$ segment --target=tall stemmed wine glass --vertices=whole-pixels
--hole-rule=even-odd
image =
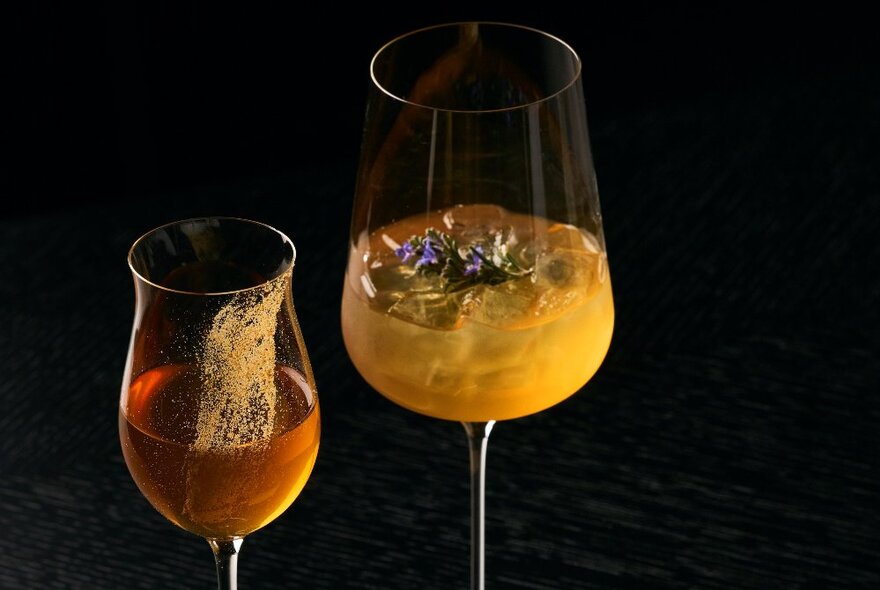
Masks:
[[[319,406],[314,379],[292,301],[291,276],[296,252],[289,238],[264,224],[233,218],[202,218],[173,223],[153,230],[136,241],[128,255],[136,292],[135,318],[122,386],[119,413],[119,431],[124,458],[135,482],[152,505],[171,522],[206,539],[214,552],[220,590],[236,588],[237,555],[245,536],[274,520],[294,501],[306,483],[317,457],[320,434]]]
[[[395,403],[421,414],[464,423],[470,446],[472,501],[471,576],[473,589],[484,588],[484,500],[485,458],[488,436],[495,422],[540,412],[574,394],[595,374],[608,349],[613,329],[614,309],[596,184],[589,144],[579,58],[568,44],[541,31],[515,25],[468,22],[429,27],[397,38],[378,50],[371,63],[372,76],[352,218],[350,250],[342,303],[342,324],[346,347],[355,366],[370,385]]]

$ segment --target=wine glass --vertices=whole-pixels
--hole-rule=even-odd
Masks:
[[[568,44],[544,32],[516,25],[470,22],[434,26],[401,36],[378,50],[371,63],[372,75],[352,217],[350,250],[341,309],[344,342],[355,367],[370,385],[392,401],[415,412],[464,424],[470,447],[472,524],[471,541],[471,588],[484,588],[484,501],[485,459],[488,437],[495,422],[540,412],[574,394],[594,375],[608,350],[613,328],[614,310],[597,190],[588,137],[579,58]]]
[[[135,483],[153,506],[173,524],[207,539],[215,556],[220,590],[236,588],[237,555],[245,536],[277,518],[296,499],[311,473],[319,448],[320,424],[317,390],[292,301],[291,278],[296,249],[286,236],[267,225],[236,218],[200,218],[171,223],[147,233],[132,245],[128,258],[135,282],[136,310],[120,398],[119,431],[124,458]]]

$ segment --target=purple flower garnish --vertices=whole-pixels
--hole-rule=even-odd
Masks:
[[[405,264],[410,264],[421,276],[439,276],[445,292],[455,292],[481,284],[496,285],[508,280],[516,279],[531,275],[535,269],[522,267],[506,250],[501,235],[488,234],[482,243],[473,243],[465,249],[460,249],[453,236],[432,228],[426,228],[424,236],[413,235],[399,247],[394,249],[394,253]]]
[[[470,255],[471,259],[469,263],[466,264],[463,275],[470,276],[478,273],[482,264],[482,258],[483,250],[482,246],[478,245],[471,248]]]
[[[435,265],[440,262],[438,249],[442,247],[440,244],[435,244],[431,238],[426,238],[422,244],[423,249],[421,257],[415,264],[416,269],[425,266]]]
[[[404,264],[410,261],[416,254],[413,244],[409,240],[400,247],[395,250],[395,255],[399,257]]]

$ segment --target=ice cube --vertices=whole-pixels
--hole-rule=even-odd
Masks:
[[[508,281],[498,285],[481,287],[472,297],[468,304],[467,310],[470,319],[479,323],[502,329],[515,329],[529,324],[534,309],[536,293],[530,276],[525,278]]]
[[[583,250],[589,252],[599,252],[599,244],[595,237],[588,233],[587,231],[570,224],[554,223],[547,229],[546,238],[542,240],[542,244],[545,250],[565,249],[570,250]]]
[[[435,362],[423,369],[419,376],[428,388],[447,393],[457,392],[463,388],[465,384],[466,371],[462,371],[461,366],[454,366],[450,367],[448,363],[444,362]]]
[[[547,252],[560,249],[591,252],[596,253],[600,250],[598,241],[590,234],[584,230],[573,225],[550,222],[540,219],[535,219],[532,224],[527,226],[522,224],[509,228],[509,236],[505,236],[508,249],[519,264],[524,268],[532,268],[535,264],[538,257]]]
[[[366,268],[359,278],[361,292],[366,296],[372,307],[386,311],[408,293],[412,291],[423,292],[442,292],[442,284],[439,276],[434,275],[426,276],[419,273],[413,268],[396,260],[389,260],[387,264],[376,263]]]
[[[454,330],[460,328],[463,322],[462,305],[465,294],[460,292],[448,294],[438,290],[431,291],[410,291],[402,292],[400,298],[388,309],[389,313],[403,320],[425,327],[443,330]]]
[[[474,376],[474,380],[478,390],[519,389],[525,388],[537,381],[537,366],[532,362],[523,362],[480,373]]]
[[[587,289],[577,286],[572,288],[560,289],[553,288],[541,292],[536,299],[535,310],[535,315],[546,321],[552,320],[562,315],[563,313],[587,300],[588,296]]]
[[[536,262],[535,275],[535,287],[537,294],[535,313],[540,316],[549,319],[557,316],[592,297],[598,291],[604,276],[604,254],[579,250],[556,250],[541,255]]]
[[[446,231],[463,245],[483,240],[488,236],[499,232],[503,229],[506,211],[497,205],[484,204],[465,205],[458,205],[448,210],[443,216],[443,223]]]
[[[394,263],[387,265],[382,265],[366,270],[374,287],[379,292],[410,291],[437,291],[442,290],[442,283],[439,275],[426,275],[419,273],[412,267],[398,263]]]
[[[539,291],[551,288],[567,288],[579,286],[588,286],[595,281],[599,256],[597,254],[580,250],[570,250],[556,249],[543,254],[537,258],[535,268],[535,282]]]

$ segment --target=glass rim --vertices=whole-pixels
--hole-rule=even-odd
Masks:
[[[439,112],[466,114],[502,113],[523,110],[549,101],[572,88],[582,76],[582,62],[578,54],[571,45],[560,38],[543,30],[523,25],[497,21],[456,21],[428,26],[409,31],[395,37],[380,47],[373,56],[370,63],[370,77],[373,84],[377,89],[392,99],[406,105]],[[400,97],[386,88],[376,77],[376,63],[380,55],[393,45],[406,38],[432,30],[461,26],[470,24],[477,25],[489,25],[497,27],[527,31],[555,42],[569,52],[573,59],[576,67],[571,79],[556,91],[539,99],[508,107],[489,109],[457,109],[434,107]]]
[[[239,294],[263,288],[264,286],[282,278],[291,272],[295,264],[297,252],[293,241],[283,232],[265,223],[235,216],[202,216],[182,219],[163,224],[147,231],[134,241],[128,252],[127,261],[129,268],[137,279],[150,286],[165,292],[183,295],[204,296],[219,296]],[[140,244],[156,233],[164,229],[189,223],[211,221],[210,220],[239,222],[246,225],[259,226],[276,234],[281,238],[283,243],[289,245],[291,252],[291,261],[276,276],[270,279],[266,279],[254,286],[226,291],[188,291],[170,288],[156,283],[148,279],[135,268],[133,260],[134,252]]]

